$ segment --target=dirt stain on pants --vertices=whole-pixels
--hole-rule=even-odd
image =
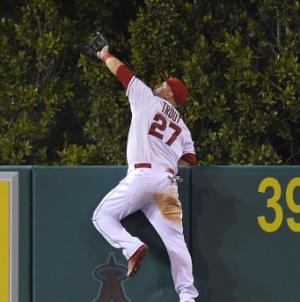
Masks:
[[[177,193],[170,191],[171,192],[163,193],[154,193],[153,198],[160,210],[160,211],[165,218],[177,224],[181,225],[182,223],[182,211],[180,201],[178,200]]]

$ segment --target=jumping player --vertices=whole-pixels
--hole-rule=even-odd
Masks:
[[[183,233],[181,204],[178,198],[177,173],[177,164],[192,165],[197,164],[194,146],[190,132],[180,116],[176,108],[186,103],[188,95],[187,89],[183,82],[176,78],[167,78],[162,75],[164,82],[152,90],[134,75],[124,63],[109,53],[109,47],[106,39],[98,33],[89,46],[75,46],[75,48],[92,60],[102,60],[110,70],[124,86],[130,105],[132,116],[127,145],[128,172],[126,177],[110,192],[103,198],[94,212],[92,220],[97,230],[113,247],[122,249],[124,255],[128,261],[128,277],[136,276],[149,247],[138,238],[130,235],[120,223],[122,219],[138,210],[142,211],[160,236],[167,250],[171,265],[171,271],[175,287],[181,302],[194,302],[199,293],[193,285],[192,261],[186,245]]]

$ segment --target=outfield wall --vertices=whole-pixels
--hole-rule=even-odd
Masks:
[[[9,302],[87,302],[136,301],[151,302],[160,300],[166,302],[178,301],[171,277],[168,257],[162,242],[142,213],[138,212],[126,218],[123,223],[132,234],[140,237],[149,247],[149,252],[137,277],[130,279],[126,279],[127,263],[120,250],[114,249],[98,234],[91,221],[92,213],[105,194],[115,186],[126,174],[126,167],[95,166],[91,167],[2,167],[0,169],[0,189],[6,186],[1,186],[1,176],[8,172],[18,172],[19,209],[18,220],[18,237],[19,248],[17,261],[19,277],[18,301],[9,299]],[[300,247],[300,169],[296,167],[265,167],[219,166],[215,167],[179,167],[179,173],[185,180],[178,186],[184,214],[183,219],[186,240],[194,262],[195,283],[200,293],[197,302],[298,302],[300,295],[299,281],[300,273],[300,262],[298,258]],[[10,298],[16,299],[12,294]]]

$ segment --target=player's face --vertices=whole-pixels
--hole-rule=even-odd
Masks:
[[[166,94],[168,94],[170,90],[170,89],[166,82],[162,82],[164,83],[155,86],[153,91],[154,95],[164,98],[165,98]]]

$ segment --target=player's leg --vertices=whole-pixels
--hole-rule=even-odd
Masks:
[[[143,210],[147,218],[159,234],[165,245],[170,259],[172,276],[174,281],[176,293],[179,293],[180,301],[189,301],[193,302],[198,295],[198,292],[193,285],[194,281],[192,269],[192,262],[191,257],[186,245],[183,233],[182,220],[182,213],[180,201],[178,200],[177,185],[175,184],[171,185],[169,179],[165,180],[163,178],[156,186],[158,192],[153,195],[153,201],[145,206]]]
[[[171,265],[171,271],[175,287],[176,292],[179,293],[180,301],[191,301],[198,296],[198,292],[193,285],[194,281],[192,269],[192,262],[191,257],[186,245],[183,233],[182,227],[179,225],[177,225],[173,222],[166,219],[162,213],[158,210],[154,216],[153,213],[157,210],[149,209],[152,214],[148,216],[146,209],[145,214],[158,233],[165,245],[168,253]]]
[[[132,256],[143,243],[139,238],[131,236],[126,230],[120,222],[124,218],[130,214],[138,210],[143,204],[141,203],[145,186],[147,185],[149,176],[145,173],[136,173],[133,170],[127,177],[121,181],[119,185],[106,195],[100,203],[94,212],[92,220],[96,228],[111,245],[116,248],[122,248],[124,256],[128,259]]]

